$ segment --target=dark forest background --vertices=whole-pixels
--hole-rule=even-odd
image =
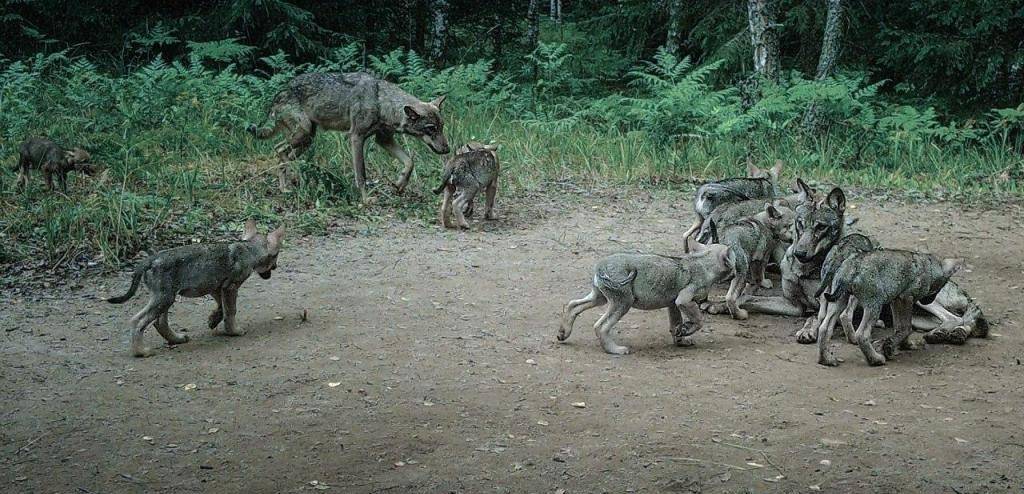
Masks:
[[[462,0],[326,1],[301,0],[121,1],[0,0],[0,231],[13,241],[0,242],[0,261],[120,265],[144,249],[192,238],[233,234],[241,218],[291,222],[299,231],[320,232],[342,215],[368,221],[392,216],[429,222],[437,199],[429,191],[439,176],[439,158],[411,139],[405,142],[418,164],[413,186],[403,197],[393,195],[380,178],[395,176],[398,164],[371,145],[368,157],[379,203],[362,206],[352,199],[350,159],[343,135],[321,132],[312,152],[293,164],[300,184],[286,195],[276,192],[273,142],[255,141],[241,129],[263,118],[272,95],[299,72],[364,70],[395,82],[422,99],[448,94],[443,112],[449,139],[456,146],[471,138],[499,143],[508,193],[548,190],[551,183],[684,188],[708,178],[741,174],[745,163],[786,163],[786,175],[909,196],[964,200],[1019,197],[1024,170],[1021,154],[1024,119],[1024,0],[907,1],[837,0],[654,0],[650,1],[520,0],[489,2]],[[47,193],[38,179],[25,191],[15,185],[16,148],[28,135],[48,135],[66,146],[84,145],[104,171],[96,177],[76,177],[67,195]]]

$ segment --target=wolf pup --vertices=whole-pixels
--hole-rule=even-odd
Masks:
[[[765,267],[772,259],[777,245],[785,242],[788,238],[787,231],[793,219],[793,211],[786,208],[777,208],[770,203],[765,203],[761,212],[753,216],[726,227],[723,231],[715,233],[721,244],[728,246],[735,255],[735,272],[725,299],[724,308],[719,304],[712,304],[707,311],[713,314],[723,313],[726,308],[734,319],[747,320],[748,312],[738,306],[738,300],[745,290],[747,285],[771,287],[764,276]]]
[[[195,298],[210,294],[218,304],[207,320],[209,328],[214,329],[223,320],[225,334],[235,336],[245,334],[235,326],[236,304],[238,289],[254,271],[264,279],[270,279],[272,271],[276,268],[284,234],[283,226],[265,236],[257,233],[255,221],[249,220],[246,224],[241,242],[190,245],[170,249],[160,252],[139,263],[134,272],[131,285],[127,294],[106,300],[115,304],[124,303],[134,296],[141,282],[145,283],[150,292],[150,299],[146,306],[130,319],[131,353],[136,357],[152,356],[153,352],[143,344],[143,332],[151,323],[169,344],[180,344],[190,341],[188,337],[172,330],[168,323],[168,311],[178,295]]]
[[[684,234],[684,240],[694,236],[710,215],[712,211],[724,204],[752,199],[762,199],[769,200],[773,199],[776,193],[776,184],[782,169],[782,161],[776,161],[775,165],[767,170],[763,170],[748,162],[748,178],[729,178],[718,181],[707,183],[698,188],[694,199],[695,222]]]
[[[286,140],[275,147],[281,165],[279,171],[279,185],[282,190],[287,190],[286,167],[288,162],[298,159],[312,144],[318,128],[348,132],[352,155],[355,181],[363,200],[367,200],[366,189],[364,151],[366,139],[372,136],[389,154],[404,164],[404,169],[395,186],[399,194],[406,187],[413,169],[413,160],[394,138],[397,132],[420,138],[434,152],[441,155],[449,153],[449,145],[444,134],[440,108],[446,97],[441,96],[429,102],[423,102],[405,92],[397,86],[364,73],[312,73],[296,76],[285,89],[276,94],[263,126],[250,125],[247,130],[259,139],[267,139],[281,131],[286,132]]]
[[[841,264],[824,296],[829,305],[826,311],[826,319],[821,326],[822,333],[818,335],[820,364],[832,366],[838,365],[838,361],[827,350],[836,315],[844,311],[853,296],[864,311],[855,338],[869,365],[882,365],[897,353],[897,348],[909,349],[907,338],[913,330],[912,323],[914,304],[919,301],[924,304],[931,304],[953,274],[960,270],[963,264],[962,260],[952,259],[940,260],[933,255],[899,250],[879,249],[852,255]],[[882,343],[881,354],[872,345],[871,332],[886,303],[891,306],[894,334]]]
[[[851,234],[845,236],[836,243],[826,256],[822,264],[820,273],[821,279],[820,286],[815,295],[819,302],[819,309],[817,318],[810,318],[808,324],[818,323],[817,334],[824,334],[821,325],[827,321],[827,303],[824,297],[824,293],[831,285],[833,279],[843,262],[856,255],[878,248],[877,244],[867,236],[859,234]],[[857,306],[855,299],[851,297],[846,309],[840,314],[839,319],[844,329],[845,335],[849,343],[857,344],[854,335],[853,319],[854,313]],[[819,339],[819,348],[823,344],[827,344],[827,340]],[[831,321],[834,325],[834,315]]]
[[[96,170],[94,165],[87,163],[91,158],[90,154],[78,146],[69,151],[65,151],[53,141],[42,137],[30,137],[19,146],[19,160],[15,170],[19,170],[18,182],[23,186],[27,186],[29,178],[29,171],[33,168],[39,168],[43,172],[47,186],[52,191],[54,187],[53,180],[55,175],[63,192],[67,193],[67,174],[71,171],[80,171],[92,176]]]
[[[632,308],[651,310],[667,308],[671,332],[676,346],[689,346],[693,344],[690,336],[701,329],[702,323],[699,309],[694,300],[705,300],[710,287],[734,272],[735,255],[728,246],[717,244],[705,246],[690,240],[690,253],[681,257],[626,253],[614,254],[603,259],[595,266],[591,291],[586,297],[568,302],[563,309],[560,328],[557,337],[563,343],[571,334],[575,320],[584,311],[610,302],[610,306],[595,325],[595,331],[606,353],[622,355],[629,353],[629,348],[616,344],[611,335],[612,327]]]
[[[471,228],[465,217],[471,216],[473,200],[478,192],[482,189],[486,192],[486,202],[485,219],[491,220],[495,219],[493,208],[497,190],[500,167],[496,152],[497,145],[486,145],[475,141],[471,141],[459,149],[453,157],[448,160],[443,171],[440,184],[433,192],[439,195],[443,190],[444,194],[439,213],[440,224],[445,228],[451,228],[450,218],[453,212],[459,227],[465,229]]]

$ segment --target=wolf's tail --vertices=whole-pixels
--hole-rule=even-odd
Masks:
[[[120,304],[125,302],[132,298],[136,293],[144,273],[149,269],[150,265],[148,260],[139,264],[134,271],[131,285],[127,293],[121,296],[108,298],[106,301],[113,304]]]
[[[441,178],[439,186],[433,190],[433,194],[440,194],[446,187],[451,179],[453,172],[453,168],[449,167],[446,167]]]

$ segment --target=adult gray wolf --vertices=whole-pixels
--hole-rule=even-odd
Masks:
[[[404,169],[395,187],[400,194],[406,187],[413,169],[413,160],[395,139],[396,132],[410,135],[423,140],[433,152],[443,155],[449,153],[449,145],[444,134],[440,108],[446,97],[441,96],[429,102],[423,102],[402,90],[398,86],[365,73],[310,73],[295,77],[274,98],[264,123],[260,126],[250,125],[247,130],[259,139],[267,139],[282,131],[287,139],[274,147],[281,163],[279,171],[279,185],[282,190],[288,189],[286,173],[287,163],[299,158],[312,144],[318,129],[348,132],[352,154],[355,182],[363,200],[367,199],[365,187],[365,140],[372,136],[390,154],[404,164]]]

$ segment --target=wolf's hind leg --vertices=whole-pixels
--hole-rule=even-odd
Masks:
[[[631,350],[627,347],[619,345],[614,341],[611,335],[614,325],[631,309],[631,303],[621,300],[611,300],[610,307],[595,326],[595,332],[604,350],[608,353],[618,355],[626,355]]]
[[[467,204],[473,200],[476,191],[466,188],[465,188],[456,192],[453,208],[457,223],[460,228],[466,229],[470,229],[470,226],[464,215],[464,210]]]
[[[493,220],[497,219],[494,211],[494,207],[498,184],[498,180],[496,177],[487,187],[485,192],[486,194],[486,201],[485,220]]]
[[[153,355],[153,351],[144,345],[144,332],[147,327],[157,321],[160,315],[168,310],[173,303],[173,296],[168,300],[161,299],[157,293],[154,293],[144,308],[131,319],[131,344],[130,346],[132,355],[136,357],[147,357]]]
[[[183,344],[189,342],[189,337],[174,331],[169,327],[168,316],[168,312],[163,312],[154,323],[154,327],[163,338],[170,344]]]
[[[607,301],[604,295],[596,288],[592,288],[591,292],[585,297],[568,302],[563,308],[560,327],[557,337],[558,341],[566,341],[572,333],[574,324],[579,315],[583,312],[592,308],[604,305]]]
[[[872,329],[881,312],[881,307],[875,306],[870,306],[862,302],[863,314],[856,335],[857,342],[868,363],[873,366],[885,365],[886,358],[875,349],[871,338],[872,334]]]

